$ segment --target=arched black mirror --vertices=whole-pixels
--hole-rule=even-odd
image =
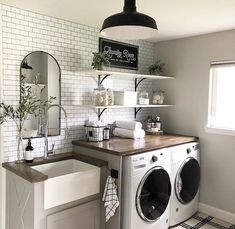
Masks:
[[[21,83],[20,81],[21,92],[23,87],[28,86],[30,87],[33,95],[34,96],[41,101],[48,101],[52,97],[54,98],[51,104],[61,104],[61,70],[59,65],[57,61],[51,54],[41,51],[30,52],[27,56],[25,56],[21,63],[20,69]],[[33,115],[29,115],[22,128],[22,132],[23,138],[28,138],[43,137],[44,135],[43,129],[44,117],[44,112],[36,117]],[[49,136],[53,136],[60,135],[60,109],[51,109],[48,113],[48,121],[49,125],[48,134]]]

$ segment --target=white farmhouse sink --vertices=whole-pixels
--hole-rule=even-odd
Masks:
[[[39,165],[30,167],[48,176],[48,180],[44,180],[44,209],[48,209],[60,205],[73,201],[92,195],[96,194],[100,192],[100,168],[74,159],[67,160]]]

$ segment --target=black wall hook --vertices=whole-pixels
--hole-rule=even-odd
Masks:
[[[118,170],[112,169],[111,170],[111,177],[115,179],[118,179]]]

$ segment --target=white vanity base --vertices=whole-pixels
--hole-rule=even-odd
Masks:
[[[66,228],[71,229],[83,228],[96,229],[100,229],[100,194],[98,194],[76,201],[71,202],[67,204],[44,210],[44,182],[35,183],[31,183],[7,170],[6,173],[6,207],[7,205],[6,214],[6,229],[62,229]]]

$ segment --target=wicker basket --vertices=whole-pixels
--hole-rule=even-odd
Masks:
[[[85,129],[87,138],[88,141],[97,142],[103,141],[103,136],[104,128],[106,128],[106,126],[89,126],[85,125]]]

